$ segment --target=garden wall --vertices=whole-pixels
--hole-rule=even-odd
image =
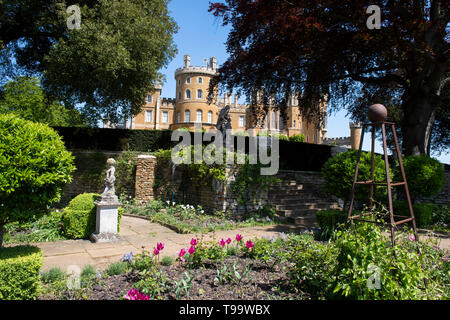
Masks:
[[[110,157],[116,158],[121,153],[112,151],[108,152],[104,151],[72,150],[71,152],[75,159],[74,161],[76,168],[75,172],[72,174],[73,178],[71,183],[67,184],[64,189],[61,200],[55,207],[64,207],[73,198],[79,194],[87,192],[91,193],[102,193],[104,185],[103,182],[104,176],[102,175],[106,169],[106,160]]]

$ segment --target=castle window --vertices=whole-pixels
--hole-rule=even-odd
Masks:
[[[203,91],[199,89],[198,91],[197,89],[197,97],[198,99],[202,99],[203,97]]]
[[[148,95],[147,98],[147,102],[150,103],[152,102],[152,95]]]
[[[197,110],[196,117],[196,121],[198,122],[202,122],[202,110]]]
[[[245,117],[243,116],[239,116],[239,127],[244,127],[245,125],[244,126]]]
[[[179,111],[177,114],[177,123],[180,123],[181,121],[181,115]]]
[[[203,81],[202,77],[198,77],[198,83],[201,84],[203,83]]]
[[[164,123],[168,123],[168,111],[163,111],[162,114],[162,122]]]
[[[178,85],[181,85],[181,80],[178,80]]]
[[[181,100],[181,92],[179,92],[178,95],[178,100]]]
[[[186,99],[191,99],[191,91],[190,90],[186,90]]]
[[[209,111],[208,114],[208,123],[212,123],[213,122],[212,118],[213,114],[212,111]]]
[[[296,125],[296,120],[293,120],[293,126],[295,129]]]
[[[191,111],[187,110],[185,112],[185,122],[190,122],[190,112]]]
[[[186,79],[186,84],[190,84],[191,80],[190,76],[189,78],[188,76]]]
[[[152,111],[150,110],[151,111],[146,111],[145,114],[145,122],[152,122]]]

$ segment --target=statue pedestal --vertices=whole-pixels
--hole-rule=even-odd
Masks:
[[[120,205],[120,203],[115,196],[113,197],[101,198],[95,202],[97,208],[96,217],[96,232],[90,235],[90,239],[94,242],[109,242],[121,240],[117,232],[118,228],[118,208]]]

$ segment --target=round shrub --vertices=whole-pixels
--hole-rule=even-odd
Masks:
[[[355,171],[358,153],[356,150],[351,150],[340,153],[333,157],[329,158],[322,168],[322,175],[326,181],[325,188],[327,192],[335,196],[344,200],[344,209],[350,198]],[[370,153],[362,152],[359,166],[358,181],[366,181],[370,180],[371,155]],[[375,155],[374,160],[374,179],[377,181],[385,181],[386,177],[384,160],[379,155]],[[363,185],[357,185],[355,191],[355,199],[360,200],[365,200],[369,198],[370,192],[369,186]],[[379,198],[386,193],[386,187],[374,187],[374,197]]]
[[[47,212],[48,206],[59,201],[64,186],[72,180],[71,174],[75,169],[71,153],[67,151],[61,138],[54,130],[46,125],[21,119],[14,115],[0,115],[0,242],[0,247],[3,226],[7,223],[17,221],[27,221],[32,217],[36,218]]]
[[[42,266],[43,260],[42,250],[34,246],[16,246],[2,249],[0,252],[0,300],[35,300],[39,294],[41,289],[39,272]]]
[[[425,155],[420,155],[418,156],[407,156],[403,158],[403,164],[410,194],[413,200],[417,197],[431,197],[439,193],[442,189],[445,182],[445,173],[444,166],[437,160]],[[396,169],[396,179],[402,181],[401,173]]]

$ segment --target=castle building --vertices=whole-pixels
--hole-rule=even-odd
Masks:
[[[190,66],[190,55],[184,55],[184,66],[175,70],[176,91],[173,99],[161,98],[162,86],[157,85],[153,94],[149,94],[141,112],[129,121],[129,129],[144,129],[153,130],[187,128],[192,131],[196,125],[201,125],[203,130],[215,129],[220,110],[227,105],[231,106],[229,112],[233,133],[242,132],[249,129],[253,129],[257,132],[265,131],[290,136],[298,134],[305,134],[305,142],[321,143],[326,135],[326,118],[320,128],[302,118],[299,112],[298,101],[294,95],[289,99],[287,109],[288,120],[285,125],[280,116],[280,111],[270,110],[263,120],[252,119],[249,105],[238,104],[238,96],[226,93],[220,98],[212,99],[217,102],[208,104],[208,95],[209,83],[217,72],[218,67],[216,57],[211,57],[206,66]],[[326,100],[321,103],[321,111],[326,111]]]

